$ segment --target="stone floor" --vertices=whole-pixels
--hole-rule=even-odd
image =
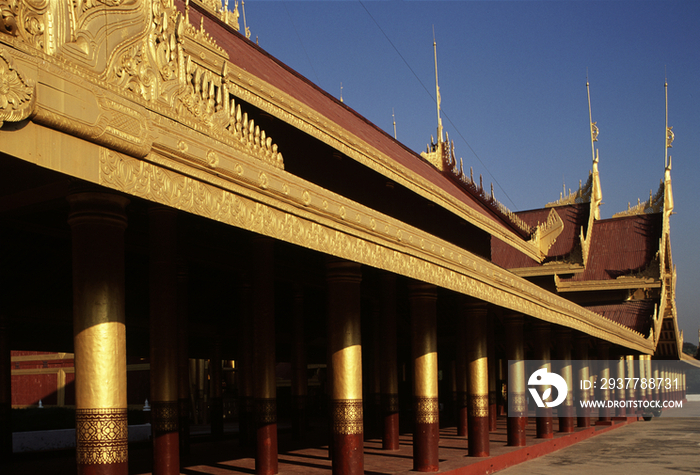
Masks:
[[[491,456],[487,458],[471,458],[466,456],[467,438],[458,436],[455,427],[447,427],[440,430],[440,474],[462,475],[491,473],[560,449],[602,433],[633,422],[636,418],[616,422],[611,426],[597,426],[585,429],[577,429],[575,433],[566,435],[555,433],[555,438],[547,440],[535,438],[535,423],[532,417],[527,429],[527,446],[523,448],[506,447],[506,418],[498,420],[498,430],[490,435]],[[183,465],[181,475],[224,474],[255,474],[253,452],[240,448],[235,434],[229,432],[223,440],[214,441],[205,435],[194,435],[190,454],[182,457]],[[328,450],[317,434],[311,433],[303,440],[282,430],[279,437],[279,474],[330,474],[331,463],[328,457]],[[364,448],[364,462],[365,474],[375,475],[412,473],[412,438],[410,434],[401,434],[399,451],[381,451],[381,440],[366,440]],[[3,475],[76,474],[74,450],[29,454],[16,454],[12,465],[0,470]],[[152,462],[149,444],[130,444],[129,475],[151,475]],[[553,429],[557,430],[556,418]]]

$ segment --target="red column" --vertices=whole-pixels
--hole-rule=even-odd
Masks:
[[[566,381],[568,388],[568,393],[565,400],[557,409],[559,420],[559,431],[566,433],[574,432],[575,424],[575,413],[573,403],[573,377],[572,354],[572,336],[571,329],[563,327],[558,327],[555,332],[557,358],[560,362],[557,373]]]
[[[222,368],[221,345],[221,340],[220,336],[214,336],[210,361],[210,415],[211,433],[214,438],[219,438],[223,437],[224,429],[222,388]]]
[[[469,302],[464,306],[466,321],[466,335],[468,383],[468,451],[470,456],[477,457],[489,457],[489,413],[488,388],[487,306],[485,302]]]
[[[524,357],[523,324],[523,315],[508,315],[505,319],[505,324],[507,355],[509,361],[508,370],[508,411],[507,440],[509,446],[526,446],[526,441],[525,429],[527,424],[527,404]]]
[[[438,472],[439,425],[438,384],[437,329],[437,309],[436,305],[437,293],[435,286],[422,283],[414,283],[409,286],[410,296],[412,351],[414,370],[415,424],[414,428],[413,451],[414,470],[421,472]]]
[[[550,324],[546,322],[537,322],[534,326],[533,337],[535,341],[534,349],[535,351],[535,359],[540,360],[541,363],[539,367],[545,369],[549,372],[552,372],[551,361],[551,335]],[[537,406],[536,413],[536,430],[537,438],[553,438],[552,415],[552,409],[547,407],[541,408]],[[540,386],[541,389],[549,388],[554,394],[554,389],[548,386]]]
[[[361,273],[359,264],[328,257],[326,264],[327,272],[329,332],[328,337],[331,368],[332,460],[332,474],[337,475],[359,475],[364,473],[363,440],[362,366],[361,327]]]
[[[179,446],[180,454],[188,454],[190,449],[189,428],[190,430],[190,389],[189,366],[188,311],[188,272],[186,263],[181,260],[178,264],[177,286],[178,314],[178,322],[177,326],[178,336],[178,403],[179,425]]]
[[[382,403],[383,427],[382,450],[399,450],[399,410],[397,360],[396,297],[396,280],[393,274],[383,274],[381,282],[381,334],[382,344],[380,350],[380,356],[381,364],[380,368],[381,376],[380,380]]]
[[[8,319],[4,315],[0,315],[0,467],[10,462],[12,458],[12,443],[11,412],[11,356]]]
[[[277,417],[276,402],[275,349],[274,267],[274,240],[259,235],[252,242],[254,261],[252,276],[253,309],[254,313],[253,324],[253,363],[254,385],[254,405],[256,436],[256,452],[255,469],[257,475],[270,475],[278,473]]]
[[[308,388],[307,359],[305,343],[304,320],[304,292],[301,284],[295,285],[292,305],[293,309],[292,344],[292,377],[291,382],[293,411],[292,420],[292,424],[293,432],[297,435],[302,435],[306,432],[307,424],[307,392]]]
[[[176,210],[158,205],[151,205],[149,211],[150,252],[149,256],[150,270],[150,293],[151,393],[151,419],[153,435],[153,475],[179,475],[179,470],[178,379],[177,286],[177,241]]]
[[[242,447],[253,447],[256,435],[253,396],[253,315],[252,293],[249,274],[243,273],[239,287],[240,303],[238,323],[238,362],[237,375],[239,410],[239,442]]]

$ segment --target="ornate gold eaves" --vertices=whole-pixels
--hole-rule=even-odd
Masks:
[[[33,112],[36,96],[36,87],[34,83],[26,78],[13,64],[12,58],[4,48],[0,48],[0,128],[5,121],[12,122],[17,122],[28,118]]]
[[[593,174],[591,173],[585,185],[582,186],[579,182],[579,189],[573,192],[570,189],[567,196],[561,195],[559,200],[552,202],[546,204],[546,208],[576,204],[589,203],[591,200],[593,185]]]
[[[591,335],[634,349],[645,349],[649,345],[641,335],[582,308],[461,249],[429,234],[295,177],[283,171],[258,162],[227,161],[230,171],[220,168],[222,175],[230,174],[237,179],[220,178],[173,162],[152,153],[145,162],[105,150],[100,155],[100,184],[146,199],[321,252],[386,270],[484,300],[544,320],[580,330]]]
[[[664,183],[661,183],[660,187],[655,195],[650,192],[649,200],[642,202],[639,199],[637,204],[633,207],[628,206],[626,211],[619,212],[613,215],[613,218],[638,215],[657,213],[664,211]]]

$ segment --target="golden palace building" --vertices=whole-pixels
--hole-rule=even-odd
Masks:
[[[327,418],[333,474],[363,474],[363,439],[371,426],[380,434],[385,451],[398,449],[400,424],[412,430],[414,471],[438,471],[439,417],[453,417],[468,456],[489,456],[489,435],[504,412],[501,388],[509,386],[516,415],[507,419],[509,445],[524,446],[527,410],[524,366],[507,360],[619,360],[617,367],[596,369],[604,376],[644,370],[651,359],[681,360],[682,336],[677,326],[669,221],[673,208],[670,158],[657,194],[611,219],[600,219],[601,188],[595,147],[589,182],[542,209],[512,214],[463,169],[439,124],[437,142],[418,155],[239,34],[239,16],[212,1],[148,0],[15,0],[0,2],[0,242],[3,248],[0,320],[0,440],[5,460],[11,452],[12,375],[22,356],[11,359],[11,351],[55,352],[75,366],[54,371],[63,378],[55,404],[75,406],[78,474],[128,474],[127,408],[144,401],[129,399],[128,366],[148,360],[154,474],[179,474],[179,453],[187,449],[192,409],[192,365],[209,359],[211,433],[223,432],[222,381],[236,388],[240,441],[255,447],[255,473],[278,474],[278,408],[285,407],[296,431],[313,418]],[[570,394],[557,422],[550,413],[536,419],[538,438],[592,424],[590,414],[574,414],[573,400],[590,394]],[[281,401],[278,370],[287,363],[289,387]],[[588,378],[587,364],[566,370]],[[320,368],[312,389],[308,368]],[[323,402],[310,404],[311,389]],[[235,382],[225,376],[235,364]],[[600,413],[600,419],[627,415]]]

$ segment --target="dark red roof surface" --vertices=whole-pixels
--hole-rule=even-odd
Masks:
[[[561,281],[583,281],[615,279],[620,276],[636,273],[648,267],[658,251],[662,230],[662,213],[655,213],[600,220],[594,223],[592,239],[588,262],[584,272]]]
[[[471,208],[497,223],[512,229],[512,225],[487,208],[475,198],[450,181],[437,170],[421,159],[419,155],[408,149],[369,121],[319,88],[302,76],[241,35],[230,30],[205,13],[204,28],[220,47],[227,52],[232,63],[290,95],[372,146],[405,167],[418,174]],[[202,14],[190,4],[189,17],[191,25],[199,26]],[[184,13],[184,1],[175,1],[177,8]]]
[[[655,301],[651,300],[640,300],[638,301],[630,301],[617,304],[591,306],[585,307],[589,310],[611,320],[621,324],[646,336],[649,332],[652,323],[651,318],[653,314]]]
[[[550,249],[544,262],[551,262],[569,255],[579,242],[580,228],[587,222],[589,211],[589,203],[576,204],[552,208],[547,208],[525,211],[516,213],[518,217],[531,226],[535,226],[546,221],[552,209],[558,214],[564,223],[564,229]],[[509,246],[496,238],[492,237],[492,262],[507,269],[539,266],[537,262],[516,249]]]

